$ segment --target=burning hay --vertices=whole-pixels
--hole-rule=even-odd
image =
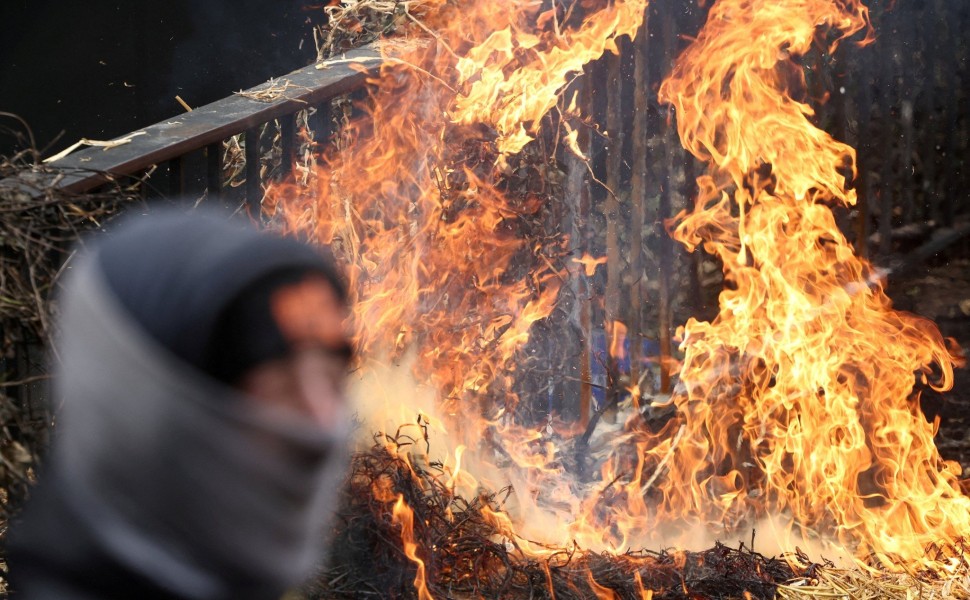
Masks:
[[[395,21],[404,37],[433,35],[429,47],[406,48],[385,63],[364,111],[368,114],[346,128],[340,153],[326,156],[307,184],[270,188],[265,206],[293,232],[332,245],[349,267],[357,301],[357,339],[365,355],[414,356],[415,386],[433,390],[454,451],[453,463],[512,485],[498,538],[510,553],[496,559],[494,530],[480,540],[482,561],[493,563],[499,587],[467,562],[467,582],[436,561],[451,542],[419,493],[359,490],[405,538],[397,555],[415,568],[409,578],[419,597],[501,594],[534,591],[511,557],[546,568],[583,565],[586,585],[571,580],[555,594],[648,597],[647,579],[665,594],[674,588],[631,565],[635,558],[659,569],[667,555],[636,555],[659,529],[743,532],[764,517],[780,517],[792,525],[779,542],[793,552],[796,534],[831,540],[869,568],[917,572],[921,580],[955,582],[969,568],[963,552],[970,502],[959,487],[957,466],[942,459],[933,444],[934,427],[918,411],[921,390],[950,388],[959,353],[930,322],[892,309],[875,269],[857,254],[836,222],[836,209],[854,204],[855,153],[814,125],[801,60],[818,43],[832,53],[840,41],[869,42],[868,9],[859,1],[795,0],[755,6],[739,0],[720,0],[711,6],[708,23],[680,57],[660,89],[660,100],[674,107],[680,140],[705,168],[694,203],[667,225],[690,252],[702,247],[718,259],[726,285],[719,298],[719,314],[709,321],[690,319],[682,330],[678,386],[670,396],[650,397],[642,380],[607,379],[612,394],[629,396],[632,417],[616,431],[608,459],[595,461],[595,482],[567,456],[586,423],[557,423],[551,382],[547,402],[525,395],[519,382],[533,372],[532,325],[545,322],[577,333],[584,362],[590,357],[596,319],[603,323],[610,362],[619,363],[641,334],[625,341],[617,297],[597,297],[596,266],[606,253],[608,290],[640,288],[643,271],[626,274],[617,264],[624,233],[616,226],[623,203],[638,202],[632,252],[640,253],[644,218],[664,219],[662,208],[645,217],[651,190],[670,206],[670,180],[650,183],[645,170],[623,175],[623,109],[607,102],[611,175],[604,186],[592,164],[590,116],[600,109],[571,82],[592,62],[636,35],[648,10],[647,1],[619,1],[562,6],[422,3],[423,19]],[[784,582],[783,594],[864,598],[867,590],[830,569],[824,580],[807,567],[749,589],[733,588],[724,594],[772,594]],[[490,493],[452,508],[478,536],[484,533],[468,510],[494,515],[501,507]],[[562,155],[591,176],[583,183],[555,176]],[[600,206],[608,225],[605,246],[583,219]],[[528,186],[511,185],[523,163],[540,165]],[[668,132],[655,124],[639,133],[663,138]],[[893,584],[869,577],[886,595],[895,593]],[[697,564],[717,564],[721,545]],[[663,419],[642,418],[656,408],[673,414]],[[434,506],[460,497],[447,489]],[[627,311],[632,322],[644,313],[639,304]],[[626,584],[600,589],[615,574]],[[585,364],[578,380],[591,386]],[[390,402],[407,404],[394,389]]]
[[[549,556],[539,559],[522,551],[488,515],[499,514],[510,491],[485,493],[469,501],[453,492],[453,474],[440,463],[422,461],[425,452],[411,450],[429,443],[419,424],[390,436],[378,435],[374,447],[354,457],[348,486],[344,492],[332,566],[303,591],[308,600],[371,597],[380,598],[471,598],[519,599],[523,598],[577,600],[592,598],[697,600],[772,599],[780,584],[793,584],[815,574],[818,564],[795,573],[785,560],[765,557],[743,546],[732,548],[719,544],[704,552],[665,551],[616,554],[590,552],[579,548],[549,548]],[[399,513],[406,505],[411,526],[403,527]],[[420,568],[426,589],[414,588]]]
[[[401,427],[394,435],[377,434],[372,448],[354,455],[348,486],[344,488],[331,565],[301,591],[306,600],[366,598],[470,598],[566,600],[610,599],[633,600],[905,600],[970,597],[970,580],[896,574],[884,574],[837,568],[825,561],[813,562],[803,554],[771,558],[754,551],[742,541],[735,547],[719,543],[704,551],[671,550],[600,553],[572,546],[564,548],[549,547],[542,558],[524,550],[514,537],[509,537],[493,516],[502,514],[511,490],[482,494],[469,500],[454,492],[454,472],[441,463],[429,461],[427,423]]]
[[[681,140],[705,167],[696,198],[687,190],[694,162],[651,182],[646,151],[670,151],[664,112],[638,130],[637,173],[625,174],[623,114],[657,107],[646,100],[648,82],[638,79],[636,110],[595,100],[592,62],[624,46],[650,12],[646,1],[503,5],[438,1],[388,2],[362,0],[331,6],[334,28],[320,44],[322,55],[398,29],[406,42],[382,44],[388,57],[368,99],[345,111],[334,152],[311,156],[306,142],[294,181],[271,185],[262,205],[269,216],[297,235],[330,245],[347,266],[356,302],[355,324],[365,372],[376,364],[410,362],[413,379],[381,390],[388,404],[413,415],[412,388],[434,395],[434,419],[378,437],[372,449],[355,455],[332,567],[305,591],[308,598],[784,598],[970,598],[966,582],[970,503],[960,486],[958,466],[941,458],[933,439],[937,429],[920,414],[920,392],[949,387],[960,356],[931,322],[892,309],[878,271],[856,253],[837,221],[837,210],[855,204],[855,150],[815,127],[800,60],[813,44],[869,40],[868,10],[857,0],[789,0],[759,6],[736,0],[713,2],[710,22],[683,53],[661,88],[663,101],[674,107]],[[656,341],[625,325],[651,313],[646,304],[667,293],[640,260],[647,231],[661,232],[669,209],[694,203],[666,225],[688,250],[707,249],[708,278],[725,283],[716,318],[689,320],[681,332],[682,365],[670,355],[670,335]],[[821,538],[854,553],[857,569],[841,569],[781,538],[786,554],[768,559],[745,545],[647,552],[668,532],[708,526],[723,539],[742,537],[764,516],[778,516],[806,538]],[[229,186],[241,184],[245,153],[237,138],[226,149]],[[431,422],[447,434],[445,458],[429,458]],[[595,361],[603,362],[605,399],[590,407]],[[642,341],[668,347],[650,364],[639,361]],[[676,388],[650,389],[660,361],[660,380],[679,370]],[[612,167],[606,184],[597,176],[604,153]],[[265,89],[269,101],[287,90],[278,81]],[[627,379],[617,377],[621,361],[628,360]],[[608,128],[593,126],[606,110]],[[623,251],[637,254],[621,269]]]

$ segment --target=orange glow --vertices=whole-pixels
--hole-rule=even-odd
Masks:
[[[640,596],[640,600],[653,600],[653,590],[647,589],[643,587],[642,579],[638,571],[634,573],[635,583],[637,587],[637,590]]]
[[[871,554],[886,565],[924,563],[924,552],[933,542],[957,545],[970,528],[970,500],[959,492],[959,466],[941,459],[933,443],[934,427],[921,416],[915,384],[919,381],[948,390],[957,358],[931,322],[893,309],[872,266],[857,256],[836,225],[830,204],[854,204],[855,151],[812,125],[812,108],[790,95],[805,88],[804,74],[793,58],[806,53],[821,30],[841,40],[869,27],[867,9],[857,0],[783,0],[753,3],[746,0],[720,0],[712,6],[708,24],[677,62],[659,94],[676,108],[678,130],[686,148],[709,165],[693,213],[678,215],[674,237],[691,249],[701,245],[722,260],[728,288],[720,296],[720,314],[711,322],[689,321],[684,330],[683,392],[675,398],[685,432],[679,447],[651,450],[652,461],[671,451],[670,476],[660,483],[659,518],[667,520],[689,515],[737,525],[763,514],[790,514],[799,529],[833,534],[862,558]]]
[[[516,476],[516,493],[524,507],[562,496],[566,506],[579,506],[560,466],[560,448],[542,433],[518,426],[509,418],[519,400],[512,388],[518,353],[529,339],[531,325],[550,314],[569,271],[564,237],[529,241],[528,231],[552,195],[548,190],[531,188],[527,198],[505,196],[503,185],[513,176],[518,152],[541,132],[547,113],[554,109],[578,115],[561,95],[569,81],[580,74],[585,64],[616,48],[616,38],[636,32],[642,22],[647,0],[618,0],[584,8],[582,20],[563,8],[542,12],[536,2],[487,2],[459,3],[431,0],[410,6],[412,20],[394,41],[381,45],[386,59],[363,108],[367,116],[342,127],[335,147],[297,181],[270,188],[262,208],[294,234],[328,244],[347,269],[354,302],[354,341],[362,358],[362,376],[376,364],[409,362],[417,386],[435,390],[440,416],[447,420],[450,448],[468,447],[454,453],[454,468],[446,487],[465,490],[482,478],[473,468],[489,471],[497,489],[508,484],[497,477]],[[482,441],[494,438],[514,464],[498,466]],[[559,143],[576,145],[576,130],[560,131]],[[494,519],[506,521],[510,539],[518,531],[506,513],[495,513]],[[564,540],[566,520],[543,535]],[[531,552],[544,553],[544,547],[517,538],[517,544]],[[375,495],[386,496],[388,490],[376,485]],[[539,166],[554,172],[555,160]]]
[[[618,595],[612,590],[606,587],[599,585],[595,580],[591,572],[587,571],[587,580],[593,592],[596,596],[597,600],[619,600]]]
[[[600,57],[605,51],[617,52],[615,39],[624,35],[633,36],[640,27],[647,2],[642,1],[618,1],[609,3],[587,19],[576,30],[562,30],[556,20],[555,8],[534,17],[532,13],[541,3],[523,3],[518,6],[526,7],[518,18],[552,25],[542,30],[520,28],[511,23],[504,25],[510,11],[508,3],[493,3],[497,25],[484,41],[458,60],[459,83],[467,90],[456,98],[451,116],[459,123],[481,123],[491,125],[500,134],[496,144],[501,155],[518,153],[529,142],[537,131],[542,117],[556,105],[567,75],[580,71],[585,64]],[[534,50],[526,60],[522,58],[522,50]]]
[[[556,597],[553,584],[552,579],[550,568],[548,563],[544,562],[541,564],[545,577],[547,588],[550,594],[551,600],[556,600]]]
[[[625,345],[628,328],[622,322],[618,321],[613,321],[609,323],[610,341],[609,352],[610,356],[620,360],[624,359],[626,355]]]
[[[950,387],[957,357],[931,322],[893,309],[872,266],[858,257],[836,225],[830,206],[854,204],[855,151],[812,125],[812,108],[797,96],[806,83],[798,60],[824,32],[838,40],[869,33],[868,12],[859,0],[719,0],[712,5],[708,23],[680,58],[660,90],[661,100],[675,107],[677,129],[686,148],[707,164],[693,211],[680,214],[671,225],[674,238],[692,250],[701,246],[722,260],[727,287],[720,297],[720,313],[711,323],[691,319],[680,332],[684,361],[675,365],[681,382],[672,398],[656,400],[650,408],[672,405],[677,415],[652,430],[632,422],[611,432],[593,482],[570,477],[579,430],[565,426],[523,427],[512,419],[518,399],[513,386],[532,324],[550,315],[569,277],[593,276],[605,257],[569,258],[565,238],[527,235],[553,196],[546,188],[506,196],[520,159],[540,133],[552,137],[550,112],[576,114],[575,98],[562,98],[564,87],[588,62],[616,49],[617,37],[634,34],[642,23],[647,0],[586,2],[584,19],[541,9],[540,2],[478,2],[461,4],[429,0],[411,15],[421,21],[384,46],[385,62],[358,119],[342,128],[335,151],[322,157],[300,182],[270,188],[263,208],[297,234],[329,245],[347,269],[354,296],[353,326],[364,375],[376,366],[410,364],[415,388],[434,391],[437,413],[420,417],[447,437],[448,491],[514,488],[509,508],[481,508],[486,520],[528,557],[548,557],[561,547],[619,553],[708,524],[720,532],[742,530],[771,515],[792,524],[793,533],[834,538],[863,559],[946,568],[923,559],[925,547],[942,541],[954,566],[960,561],[961,535],[970,530],[970,502],[958,489],[959,466],[942,460],[933,443],[934,427],[921,416],[914,384],[924,380],[940,390]],[[411,510],[398,495],[394,510],[408,557],[419,566],[414,586],[427,599],[425,565],[417,555]],[[608,337],[610,356],[623,359],[626,327],[613,320]],[[582,156],[576,130],[563,120],[556,141]],[[402,414],[419,412],[409,403],[409,389],[384,390]],[[372,489],[376,499],[391,502],[394,488],[380,479]],[[588,582],[599,598],[617,597],[588,574]],[[634,572],[640,598],[654,597]],[[640,387],[630,382],[637,410]]]
[[[417,567],[414,584],[419,600],[434,600],[428,591],[426,585],[425,563],[417,554],[417,545],[414,540],[414,515],[412,509],[406,504],[403,495],[399,494],[392,511],[393,521],[401,526],[401,536],[405,554]]]
[[[593,257],[588,254],[584,254],[582,258],[578,259],[574,258],[573,261],[577,263],[582,264],[584,268],[584,272],[587,277],[592,277],[595,273],[598,266],[607,263],[607,257]]]
[[[491,407],[487,419],[506,413],[519,401],[510,387],[516,352],[528,341],[531,325],[551,313],[568,268],[552,259],[564,254],[563,239],[542,244],[530,242],[519,232],[546,202],[540,191],[525,203],[507,198],[499,186],[508,173],[508,159],[539,131],[543,116],[560,103],[562,90],[586,63],[615,48],[615,38],[635,32],[642,21],[646,0],[608,2],[578,23],[565,27],[556,11],[538,12],[538,3],[477,3],[459,6],[437,0],[418,4],[413,15],[423,22],[382,47],[388,59],[374,85],[366,117],[343,128],[335,152],[322,158],[302,181],[269,188],[263,211],[282,220],[289,231],[326,243],[349,268],[350,288],[354,293],[356,343],[365,358],[388,352],[391,362],[414,353],[414,372],[421,384],[437,390],[445,414],[458,418],[461,439],[476,443],[489,423],[475,398],[502,397],[504,406]]]

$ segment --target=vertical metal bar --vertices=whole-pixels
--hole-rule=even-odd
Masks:
[[[664,134],[666,152],[663,183],[659,199],[655,224],[659,246],[658,257],[659,272],[658,317],[658,336],[660,355],[660,392],[666,394],[672,391],[672,345],[671,341],[672,313],[671,301],[672,241],[666,233],[664,223],[670,216],[673,191],[675,157],[684,157],[677,134],[669,127]],[[668,7],[663,13],[663,54],[665,64],[671,64],[675,54],[676,26],[673,16],[675,12]],[[671,111],[671,107],[665,107],[665,111]]]
[[[591,347],[592,343],[592,280],[582,272],[571,278],[570,286],[576,299],[574,310],[578,313],[572,318],[578,322],[580,353],[579,395],[575,418],[583,431],[587,428],[590,420],[592,401]],[[564,162],[567,166],[567,176],[565,184],[565,195],[572,214],[571,239],[578,242],[575,252],[579,255],[591,254],[592,248],[591,229],[589,224],[591,211],[590,184],[587,176],[588,166],[583,159],[567,151]],[[586,114],[593,114],[592,97],[592,69],[587,67],[585,78],[578,79],[574,84],[579,101]],[[586,157],[591,156],[590,134],[588,128],[582,127],[578,130],[577,145]]]
[[[706,319],[711,310],[703,287],[704,275],[704,266],[709,256],[701,245],[691,255],[690,268],[692,272],[689,285],[691,308],[695,315],[703,315]],[[690,210],[699,193],[697,182],[698,173],[704,169],[699,169],[699,163],[690,152],[685,150],[682,155],[683,161],[684,187],[682,193],[685,202],[684,209]],[[698,30],[706,20],[707,16],[704,10],[695,10],[686,15],[685,30],[692,31]]]
[[[959,192],[952,195],[948,202],[948,224],[953,227],[956,223],[957,208],[958,202],[963,208],[970,197],[970,183],[968,179],[967,158],[965,142],[970,138],[970,119],[964,118],[958,120],[958,115],[967,115],[970,111],[970,98],[965,92],[959,96],[958,108],[951,117],[962,125],[958,139],[963,142],[954,153],[954,158],[960,157],[956,164],[959,177]],[[968,61],[966,57],[970,54],[970,44],[965,33],[970,27],[970,11],[965,3],[956,2],[947,4],[952,9],[959,10],[960,18],[954,31],[962,32],[959,38],[961,44],[958,50],[960,58],[958,70],[958,78],[953,89],[965,90],[970,89],[970,77]],[[970,237],[965,237],[961,243],[963,252],[970,252]],[[956,92],[950,95],[957,96]]]
[[[938,21],[937,2],[931,2],[924,6],[915,37],[925,41],[924,54],[925,60],[922,71],[926,75],[923,84],[923,113],[925,121],[919,129],[923,135],[920,152],[922,161],[926,213],[924,218],[938,223],[941,219],[939,189],[937,185],[937,163],[939,152],[936,141],[940,128],[941,121],[936,109],[937,97],[936,88],[939,35],[934,34],[943,29],[936,29]],[[929,35],[926,30],[927,26],[931,27],[934,35]]]
[[[962,24],[957,22],[953,17],[960,13],[960,4],[948,1],[941,5],[943,13],[942,20],[946,22],[946,26],[939,29],[944,38],[944,55],[950,59],[946,67],[951,87],[945,92],[946,101],[944,111],[944,120],[951,123],[956,122],[958,118],[957,90],[960,85],[959,71],[961,62],[966,59],[960,52],[958,36],[963,32]],[[948,127],[943,145],[943,162],[940,177],[940,188],[944,196],[941,209],[943,224],[948,227],[953,227],[956,214],[955,207],[958,195],[957,189],[961,189],[957,166],[960,160],[960,132],[954,127]]]
[[[832,89],[823,91],[830,93],[831,101],[823,105],[823,110],[831,110],[832,134],[836,139],[847,142],[848,130],[848,123],[845,81],[842,74],[833,69],[819,60],[819,79],[829,79],[821,76],[821,69],[828,71],[831,76],[831,83]],[[837,205],[832,209],[839,229],[844,235],[849,236],[851,227],[849,211],[845,206]]]
[[[913,161],[915,108],[910,94],[908,85],[904,84],[904,97],[900,103],[900,123],[902,130],[901,134],[902,142],[900,171],[905,179],[900,182],[901,193],[900,202],[900,208],[902,215],[903,223],[907,224],[913,222],[914,218],[921,216],[925,218],[925,214],[917,210],[915,204],[914,188],[915,182],[913,178],[915,167]]]
[[[169,195],[174,197],[183,196],[185,189],[184,183],[183,161],[183,157],[180,156],[167,161],[168,175],[168,191]]]
[[[884,60],[879,79],[880,83],[880,115],[883,122],[883,133],[881,146],[880,187],[880,210],[878,226],[879,236],[879,254],[884,257],[890,254],[892,247],[893,190],[894,186],[892,162],[894,145],[898,123],[893,123],[892,118],[894,96],[893,92],[895,75],[894,60]],[[884,39],[887,43],[887,53],[891,58],[896,49],[894,47],[895,37],[890,36]],[[887,15],[888,22],[891,15]]]
[[[246,187],[245,189],[247,206],[250,214],[254,219],[260,216],[262,196],[260,153],[260,127],[247,129],[244,139]]]
[[[903,224],[913,223],[915,219],[926,219],[926,213],[915,205],[916,195],[914,191],[915,184],[914,141],[916,134],[914,129],[916,92],[916,85],[921,71],[914,63],[919,53],[915,46],[918,42],[916,35],[915,24],[917,18],[914,7],[901,7],[897,10],[910,13],[901,19],[898,30],[899,44],[899,61],[896,86],[899,109],[901,132],[901,156],[897,171],[901,174],[899,184],[900,188],[899,209]]]
[[[295,113],[284,116],[279,119],[279,123],[281,136],[281,176],[286,177],[291,173],[295,157],[295,142],[296,116]]]
[[[671,194],[670,177],[665,184],[659,199],[656,226],[660,233],[659,238],[660,251],[658,255],[659,269],[659,303],[658,332],[660,356],[660,391],[665,394],[670,393],[672,386],[671,382],[672,354],[673,350],[671,340],[672,312],[670,302],[671,258],[672,260],[671,241],[664,231],[664,222],[670,217]]]
[[[222,142],[216,142],[206,146],[206,173],[207,195],[208,199],[217,199],[221,197],[222,191]]]
[[[860,58],[856,52],[858,70],[861,89],[858,104],[858,151],[857,212],[855,220],[855,247],[857,254],[863,258],[868,258],[870,253],[868,240],[869,232],[869,216],[872,193],[870,181],[870,173],[872,145],[871,125],[872,115],[872,101],[873,71],[871,67],[872,61],[865,58]]]
[[[208,153],[206,148],[201,148],[183,155],[182,160],[183,198],[194,203],[201,199],[207,192],[207,183],[208,179],[207,166],[207,157]]]
[[[702,245],[694,250],[691,254],[689,289],[689,305],[694,315],[707,315],[709,306],[703,289],[704,267],[706,253]],[[689,152],[684,152],[684,185],[683,196],[689,203],[695,201],[698,193],[696,182],[697,177],[696,168],[697,163],[694,158]]]

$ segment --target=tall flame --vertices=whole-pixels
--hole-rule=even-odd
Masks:
[[[806,83],[795,60],[826,34],[838,41],[869,27],[867,9],[857,0],[718,0],[697,40],[686,50],[661,88],[661,97],[675,106],[678,130],[686,148],[709,164],[693,213],[678,216],[674,237],[691,249],[699,245],[722,259],[727,287],[720,296],[720,313],[711,323],[690,320],[684,329],[683,393],[676,398],[686,432],[670,463],[671,475],[662,486],[661,519],[687,513],[738,522],[764,512],[790,512],[802,528],[835,531],[842,542],[888,562],[918,562],[932,543],[956,544],[970,528],[970,501],[958,488],[959,465],[941,459],[932,440],[936,428],[920,414],[917,380],[939,389],[951,388],[955,355],[931,322],[893,309],[872,266],[856,256],[838,228],[829,204],[853,204],[854,151],[811,124],[812,108],[793,97]]]
[[[530,123],[535,127],[546,113],[556,106],[566,75],[580,71],[585,64],[600,57],[606,51],[617,53],[616,38],[626,35],[633,38],[642,23],[646,2],[625,1],[609,4],[574,30],[561,30],[558,25],[556,8],[535,16],[538,26],[551,21],[555,26],[544,35],[509,26],[496,28],[484,41],[458,60],[456,66],[461,84],[469,84],[467,93],[456,97],[452,118],[461,123],[484,123],[493,126],[500,135],[496,145],[502,155],[519,152],[532,139],[523,125]],[[520,56],[523,50],[530,51],[525,61]],[[501,10],[507,10],[503,3],[494,3]]]
[[[269,190],[263,209],[283,216],[291,230],[330,245],[350,267],[351,288],[356,291],[355,316],[359,344],[365,351],[390,349],[392,361],[413,350],[420,381],[438,391],[449,413],[480,416],[483,409],[470,399],[491,395],[504,397],[506,408],[518,401],[510,388],[514,353],[528,340],[530,325],[552,312],[563,277],[561,241],[529,242],[538,227],[552,193],[536,180],[525,202],[510,199],[500,189],[512,177],[506,156],[519,151],[539,129],[544,115],[556,105],[569,77],[606,50],[615,50],[615,38],[638,30],[647,1],[620,0],[586,16],[577,27],[559,22],[572,17],[554,8],[541,13],[536,2],[479,2],[460,6],[438,0],[423,3],[419,32],[434,30],[435,39],[384,45],[387,60],[375,85],[366,120],[355,121],[343,131],[343,143],[310,178],[309,186],[282,186]],[[467,432],[477,442],[477,431]]]
[[[502,418],[514,408],[515,355],[528,340],[531,324],[549,315],[568,271],[562,239],[540,235],[546,206],[554,199],[554,164],[522,158],[556,106],[568,112],[560,97],[571,76],[641,27],[647,0],[616,0],[584,15],[530,1],[455,3],[431,0],[413,4],[415,27],[398,43],[384,45],[386,59],[362,118],[344,127],[337,148],[310,173],[307,184],[271,188],[263,208],[282,217],[292,231],[329,245],[349,267],[358,344],[372,361],[412,362],[415,380],[436,393],[456,450],[449,488],[478,485],[482,439],[498,433],[504,460],[516,466],[497,474],[513,484],[522,518],[485,508],[487,520],[529,555],[552,554],[542,542],[621,552],[644,543],[659,524],[707,523],[737,527],[769,514],[790,515],[801,529],[834,533],[845,545],[888,562],[919,562],[930,543],[957,545],[970,526],[970,500],[958,491],[959,466],[942,460],[933,445],[934,427],[919,414],[917,378],[942,390],[951,385],[956,355],[929,321],[893,310],[873,267],[858,257],[837,227],[829,204],[853,205],[854,150],[812,125],[812,107],[795,98],[806,82],[796,59],[827,34],[836,43],[869,28],[867,9],[857,0],[717,0],[706,25],[680,59],[659,92],[674,107],[684,147],[708,164],[693,213],[678,215],[673,236],[692,250],[701,245],[721,259],[728,285],[720,298],[720,314],[711,323],[690,320],[684,328],[681,389],[672,400],[677,415],[658,431],[635,430],[616,436],[617,449],[592,490],[566,478],[560,447],[545,433]],[[405,536],[411,512],[399,496],[394,514]],[[531,180],[524,198],[502,192],[517,178]],[[588,256],[573,260],[590,275],[603,260]],[[616,322],[613,351],[622,352],[622,323]],[[391,401],[404,403],[405,390],[387,389]],[[602,598],[612,596],[590,576],[588,583]],[[563,141],[576,151],[576,132],[567,129]],[[427,594],[423,565],[416,585]],[[415,547],[407,555],[419,564]]]

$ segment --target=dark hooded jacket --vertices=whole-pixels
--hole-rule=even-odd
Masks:
[[[17,599],[212,599],[276,598],[310,572],[322,555],[324,527],[344,470],[345,427],[328,431],[272,409],[240,401],[239,392],[211,375],[210,365],[224,341],[219,320],[236,297],[280,273],[312,271],[325,275],[343,297],[343,289],[329,262],[310,246],[229,223],[222,215],[163,213],[129,218],[97,242],[72,266],[62,294],[53,397],[58,409],[50,462],[22,516],[12,524],[7,549],[11,587]]]

